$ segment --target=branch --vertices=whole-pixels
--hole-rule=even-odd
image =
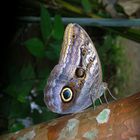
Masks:
[[[63,117],[56,119],[48,123],[42,123],[19,131],[15,133],[8,134],[0,137],[0,140],[22,140],[20,139],[28,140],[32,140],[30,139],[37,140],[107,140],[105,139],[112,140],[129,140],[131,139],[140,140],[140,93],[131,96],[117,101],[109,104],[104,104],[98,107],[94,110],[93,109],[93,108],[88,109],[83,112],[75,114],[63,116]]]
[[[63,17],[61,18],[64,24],[66,25],[70,23],[77,23],[83,26],[98,26],[113,27],[140,27],[140,19],[110,19],[104,18],[100,19],[86,18],[75,17],[77,18],[69,17]],[[23,16],[21,17],[16,18],[19,20],[19,21],[33,23],[39,23],[41,20],[41,18],[36,16]],[[51,17],[51,20],[54,21],[54,17]]]

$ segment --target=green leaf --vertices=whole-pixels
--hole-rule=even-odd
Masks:
[[[38,71],[38,74],[40,78],[46,79],[50,73],[51,71],[51,67],[50,69],[49,64],[47,67],[47,65],[44,67],[40,67]]]
[[[15,98],[17,98],[18,94],[18,92],[17,88],[18,88],[15,84],[12,84],[8,85],[9,86],[5,89],[5,93],[6,92],[11,96]]]
[[[51,69],[47,67],[43,69],[40,69],[38,75],[41,77],[36,87],[37,89],[37,91],[43,91],[45,86],[47,82],[47,80],[51,71]]]
[[[48,110],[46,106],[44,104],[44,107],[41,107],[42,113],[38,113],[38,111],[34,110],[31,117],[33,118],[34,123],[38,123],[48,121],[54,119],[58,117],[58,114],[52,112]]]
[[[92,9],[91,6],[91,2],[90,4],[89,0],[81,0],[81,2],[85,12],[88,13],[90,13]]]
[[[14,123],[10,126],[9,131],[11,132],[15,132],[24,128],[26,127],[22,124],[23,123],[17,122],[15,123]]]
[[[21,102],[21,103],[25,103],[27,99],[26,97],[28,96],[32,88],[34,81],[26,80],[27,81],[17,83],[13,83],[8,86],[5,90],[7,93],[15,99]]]
[[[140,28],[135,29],[131,28],[133,29],[129,28],[126,33],[125,31],[122,32],[126,35],[123,36],[128,37],[128,39],[131,39],[139,43],[140,43]]]
[[[29,94],[31,90],[33,83],[34,82],[28,81],[24,82],[20,85],[20,86],[18,90],[18,93],[17,100],[22,103],[26,103],[27,97]]]
[[[46,43],[47,38],[50,36],[52,28],[52,25],[50,16],[47,10],[48,9],[45,9],[42,5],[41,10],[41,32],[44,40]]]
[[[25,102],[27,103],[22,103],[17,100],[13,99],[11,102],[11,104],[9,108],[10,110],[9,119],[15,118],[19,118],[26,117],[28,114],[29,116],[30,110],[30,102],[28,101]]]
[[[44,79],[39,81],[39,83],[36,88],[38,92],[41,91],[43,91],[45,86],[47,82],[46,78],[47,80],[48,76],[48,74],[47,77]]]
[[[60,52],[61,46],[61,42],[57,41],[53,42],[53,44],[50,44],[49,48],[46,52],[46,57],[50,60],[54,61],[59,59]]]
[[[56,15],[54,21],[53,35],[54,38],[59,40],[63,38],[64,30],[64,26],[62,22],[61,17],[58,15]]]
[[[22,80],[30,80],[34,78],[35,78],[35,73],[32,65],[30,64],[26,65],[24,65],[20,72],[20,73]]]
[[[42,41],[37,38],[33,38],[28,40],[25,42],[25,45],[29,51],[33,56],[38,57],[40,58],[45,57],[45,47]]]
[[[46,56],[49,60],[54,61],[57,59],[55,55],[54,56],[54,52],[50,51],[46,51]]]

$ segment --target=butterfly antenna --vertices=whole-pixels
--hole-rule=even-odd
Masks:
[[[118,99],[114,97],[110,91],[108,87],[106,88],[110,95],[114,100],[116,100]]]

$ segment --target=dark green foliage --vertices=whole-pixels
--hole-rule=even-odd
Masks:
[[[15,132],[21,129],[25,128],[23,124],[20,122],[16,122],[14,121],[10,123],[14,124],[9,126],[9,131],[11,132]]]
[[[39,39],[39,37],[30,38],[24,42],[24,46],[26,50],[31,57],[33,57],[34,62],[30,61],[29,59],[27,63],[21,61],[20,59],[20,63],[23,65],[19,67],[15,66],[17,65],[12,65],[13,69],[9,69],[9,83],[3,90],[4,92],[2,96],[3,96],[0,100],[0,106],[1,104],[0,113],[4,116],[2,117],[7,118],[8,122],[8,130],[11,132],[16,131],[25,127],[24,123],[20,121],[21,119],[26,120],[27,117],[31,118],[33,124],[35,124],[43,121],[47,121],[51,119],[56,118],[57,114],[50,112],[47,108],[44,103],[43,97],[44,95],[43,91],[49,75],[52,68],[50,67],[50,63],[54,65],[56,64],[59,58],[64,31],[64,26],[59,15],[56,15],[55,18],[54,22],[51,22],[49,14],[47,10],[43,7],[41,7],[41,35],[42,35]],[[47,59],[47,63],[45,63],[41,69],[39,66],[43,59]],[[31,109],[31,104],[35,104],[39,107],[37,108]]]
[[[41,9],[41,30],[42,36],[44,40],[45,42],[51,34],[52,29],[52,25],[51,21],[50,16],[47,10],[42,6]]]
[[[47,51],[46,52],[46,57],[49,59],[53,61],[58,60],[60,53],[61,46],[62,42],[58,41],[53,41],[55,42],[51,43]]]
[[[90,4],[89,0],[81,0],[81,2],[85,12],[87,13],[91,12],[92,8],[91,10],[91,2]]]
[[[30,53],[36,57],[41,57],[39,58],[44,57],[45,57],[45,47],[42,41],[37,38],[33,38],[28,40],[25,42],[25,44]]]
[[[61,17],[58,15],[56,15],[54,21],[53,35],[53,37],[57,40],[61,40],[63,38],[64,30],[64,26],[61,20]]]

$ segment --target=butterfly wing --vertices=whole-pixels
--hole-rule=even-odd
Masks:
[[[51,73],[46,86],[45,89],[44,96],[45,102],[50,110],[62,114],[66,114],[71,113],[78,112],[86,108],[92,104],[90,96],[92,94],[96,94],[98,91],[102,82],[102,73],[100,61],[96,50],[90,38],[86,32],[82,27],[77,24],[69,24],[66,29],[65,32],[62,48],[59,61],[59,64],[55,66]],[[93,97],[97,99],[97,96]]]

